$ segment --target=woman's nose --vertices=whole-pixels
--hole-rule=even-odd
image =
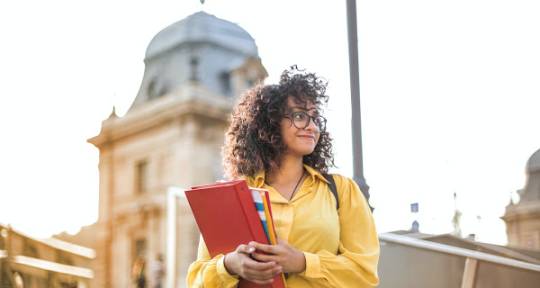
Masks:
[[[305,129],[309,131],[319,132],[320,128],[319,130],[318,124],[317,126],[315,122],[310,116],[308,125]]]

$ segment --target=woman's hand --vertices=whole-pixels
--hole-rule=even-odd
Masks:
[[[278,245],[267,245],[259,243],[253,241],[248,244],[256,248],[257,252],[251,253],[252,257],[257,260],[263,262],[274,262],[281,266],[284,273],[300,273],[304,271],[306,267],[306,262],[305,257],[303,253],[287,243],[287,242],[278,238]]]
[[[274,261],[268,261],[265,263],[252,260],[249,254],[255,251],[255,247],[242,244],[238,246],[236,250],[225,255],[224,261],[225,267],[229,273],[240,276],[242,278],[258,284],[269,284],[273,282],[274,276],[282,272],[282,267]]]

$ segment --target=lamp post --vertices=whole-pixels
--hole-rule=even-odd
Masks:
[[[357,31],[356,0],[346,0],[347,17],[348,37],[349,61],[350,77],[351,99],[351,105],[352,121],[351,119],[352,137],[353,165],[353,178],[360,188],[366,199],[369,200],[369,188],[364,177],[362,145],[361,120],[360,94],[359,79],[358,43]],[[373,207],[369,207],[373,210]]]

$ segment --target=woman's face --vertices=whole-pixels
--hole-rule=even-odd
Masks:
[[[281,133],[283,141],[287,148],[286,153],[291,155],[300,156],[300,157],[311,154],[318,142],[320,135],[320,126],[315,123],[322,119],[318,117],[315,122],[313,117],[317,117],[319,116],[317,108],[313,103],[307,102],[303,104],[295,102],[293,97],[289,97],[287,103],[287,111],[284,117],[281,121]]]

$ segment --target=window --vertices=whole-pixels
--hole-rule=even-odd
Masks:
[[[6,250],[6,249],[5,245],[6,246],[4,238],[7,237],[7,230],[5,229],[0,228],[0,250]],[[4,235],[5,233],[5,237]]]
[[[190,80],[194,82],[198,82],[199,80],[198,69],[199,61],[198,57],[194,56],[193,55],[190,59]]]
[[[135,194],[142,194],[147,192],[148,190],[148,163],[146,160],[142,160],[136,163],[135,180]]]
[[[74,265],[74,262],[71,256],[67,253],[63,251],[59,250],[57,250],[56,253],[56,262],[67,265]]]
[[[37,247],[30,241],[28,239],[24,239],[23,242],[23,250],[22,254],[25,256],[36,258],[39,258],[39,255]]]
[[[145,256],[146,244],[146,240],[143,238],[139,238],[134,241],[133,251],[132,251],[134,259],[138,257],[143,257]]]
[[[148,84],[147,89],[148,100],[150,100],[154,99],[158,97],[157,89],[155,80],[153,80]]]
[[[221,73],[220,78],[221,87],[224,95],[229,96],[231,93],[231,84],[230,73],[226,72],[222,72],[224,73]]]
[[[159,98],[163,96],[169,92],[169,85],[164,81],[160,81],[158,84],[155,78],[151,81],[150,81],[146,89],[147,89],[147,97],[148,101]]]

